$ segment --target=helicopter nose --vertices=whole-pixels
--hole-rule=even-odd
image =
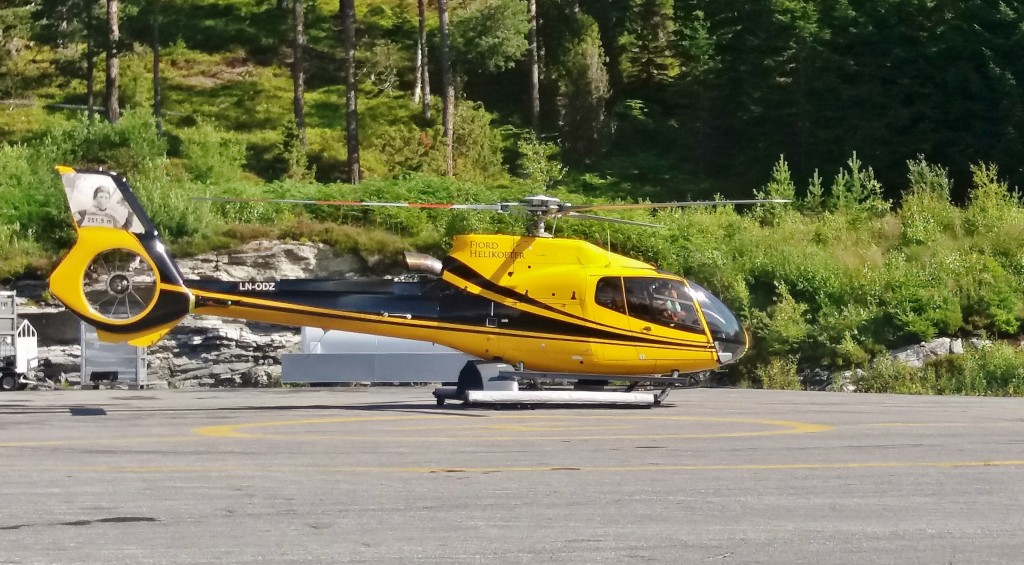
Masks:
[[[711,293],[699,285],[691,281],[687,281],[690,287],[692,294],[700,306],[715,344],[720,363],[724,365],[736,361],[745,354],[749,341],[748,336],[735,315],[726,307],[724,303]]]
[[[734,362],[744,355],[747,349],[749,341],[749,334],[743,331],[743,339],[742,343],[730,340],[716,339],[715,344],[720,363],[724,365],[730,363]]]

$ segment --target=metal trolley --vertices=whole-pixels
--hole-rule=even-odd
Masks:
[[[18,320],[15,292],[11,291],[0,291],[0,392],[5,391],[21,390],[34,382],[33,378],[38,366],[38,343],[36,331],[27,320]]]

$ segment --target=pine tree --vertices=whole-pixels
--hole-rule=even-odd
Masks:
[[[630,26],[633,48],[628,55],[628,59],[639,82],[643,85],[649,86],[668,79],[673,72],[673,61],[671,49],[674,24],[672,0],[632,0]]]
[[[604,64],[604,55],[598,36],[596,24],[588,16],[583,16],[585,32],[571,51],[567,63],[559,101],[560,121],[562,141],[567,157],[582,162],[590,161],[600,155],[608,145],[610,132],[609,120],[605,107],[610,94],[609,76]]]

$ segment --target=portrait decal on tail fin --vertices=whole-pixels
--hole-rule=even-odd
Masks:
[[[103,227],[126,230],[135,233],[141,233],[145,230],[112,177],[106,174],[73,172],[61,175],[67,199],[74,221],[78,227]]]

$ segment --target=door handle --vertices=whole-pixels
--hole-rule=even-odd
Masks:
[[[643,331],[648,332],[652,331],[652,327],[650,326],[646,326],[642,328]]]

